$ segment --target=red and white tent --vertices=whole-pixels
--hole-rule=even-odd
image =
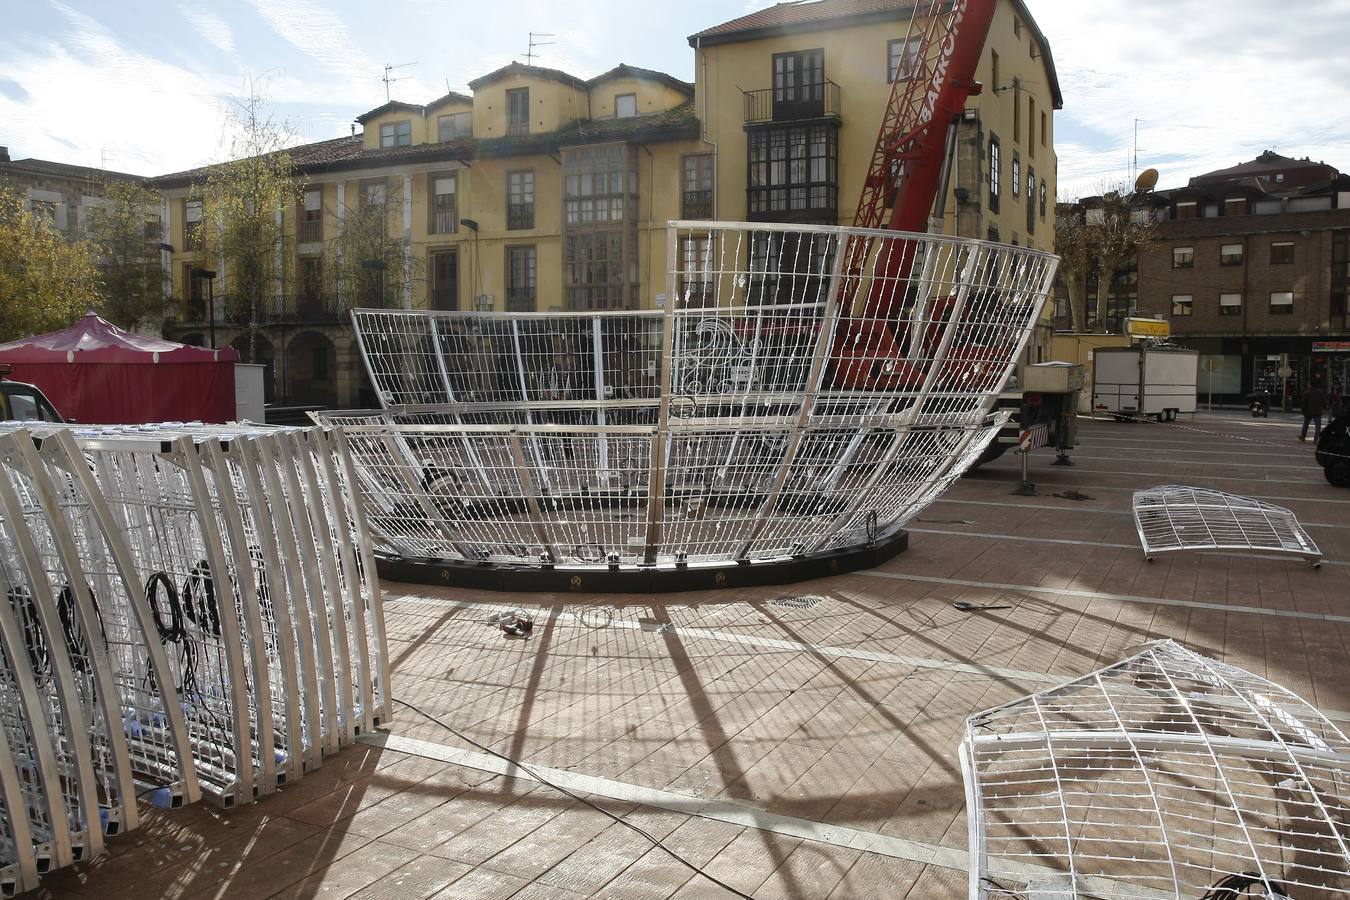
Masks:
[[[239,354],[233,347],[214,350],[129,333],[90,312],[68,329],[0,344],[0,363],[13,366],[12,379],[38,385],[62,415],[82,423],[125,424],[170,421],[226,422],[235,417],[235,367]]]

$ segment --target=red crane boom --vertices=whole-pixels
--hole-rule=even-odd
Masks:
[[[910,77],[895,77],[855,217],[855,226],[918,232],[926,231],[939,187],[944,183],[947,164],[946,137],[951,122],[963,112],[967,99],[981,89],[974,76],[999,0],[917,0],[901,63]]]
[[[981,91],[974,77],[999,0],[916,0],[901,60],[892,87],[855,217],[855,226],[921,233],[928,231],[936,201],[945,203],[945,192],[956,123],[969,97]],[[931,328],[897,330],[899,309],[907,292],[898,285],[909,277],[918,246],[906,241],[876,253],[870,286],[860,314],[841,324],[835,339],[834,384],[867,391],[887,382],[919,377],[914,345],[907,350],[905,343],[923,342]],[[846,274],[859,285],[876,240],[855,237],[849,241]],[[941,300],[929,315],[940,316]]]

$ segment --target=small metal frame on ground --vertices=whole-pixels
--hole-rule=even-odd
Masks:
[[[223,807],[252,801],[306,775],[328,754],[389,717],[388,662],[376,567],[360,505],[352,500],[355,475],[343,435],[315,429],[186,425],[80,427],[0,424],[0,642],[0,891],[35,889],[40,873],[101,855],[105,838],[139,825],[138,797],[168,809],[208,798]]]
[[[1132,506],[1137,530],[1146,559],[1151,561],[1160,553],[1187,550],[1242,550],[1291,554],[1305,559],[1315,567],[1320,567],[1323,554],[1290,510],[1248,498],[1213,490],[1180,485],[1165,485],[1134,493]]]
[[[1328,718],[1290,691],[1241,669],[1205,657],[1165,640],[1102,670],[968,718],[960,755],[966,785],[971,898],[1101,898],[1330,898],[1350,895],[1350,741]]]
[[[803,560],[831,560],[896,544],[905,525],[973,463],[1007,418],[992,408],[1041,311],[1058,260],[1027,248],[936,236],[818,226],[677,222],[668,232],[669,285],[665,309],[513,313],[358,310],[352,315],[363,356],[383,409],[316,416],[347,431],[377,549],[392,573],[425,564],[421,580],[521,588],[527,583],[565,590],[575,577],[595,590],[613,574],[694,584],[693,569],[720,569],[738,582],[773,583],[807,575],[747,575],[739,570],[800,567]]]

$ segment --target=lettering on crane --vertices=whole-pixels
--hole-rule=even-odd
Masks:
[[[937,101],[945,81],[951,59],[955,51],[958,33],[965,16],[969,0],[957,0],[953,7],[949,30],[941,46],[939,55],[932,79],[919,115],[920,125],[926,125],[934,116]]]

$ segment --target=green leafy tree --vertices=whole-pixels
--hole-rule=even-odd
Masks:
[[[253,361],[256,351],[254,338],[270,299],[284,291],[286,274],[281,251],[283,235],[279,212],[294,209],[300,200],[300,188],[295,179],[295,163],[286,148],[292,136],[290,128],[274,119],[255,84],[246,98],[234,100],[227,124],[230,160],[210,168],[203,182],[194,186],[190,195],[202,203],[202,248],[206,261],[222,260],[224,264],[216,282],[226,318],[248,331],[250,339],[244,351],[245,361]]]
[[[26,209],[22,197],[10,186],[0,183],[0,341],[8,341],[66,327],[88,310],[98,306],[98,275],[91,246],[88,242],[68,242],[52,223]]]
[[[134,329],[161,318],[164,301],[163,271],[159,259],[159,236],[154,214],[159,198],[155,192],[137,183],[111,180],[104,185],[104,201],[89,208],[85,233],[98,254],[100,311],[105,318],[123,328]]]

